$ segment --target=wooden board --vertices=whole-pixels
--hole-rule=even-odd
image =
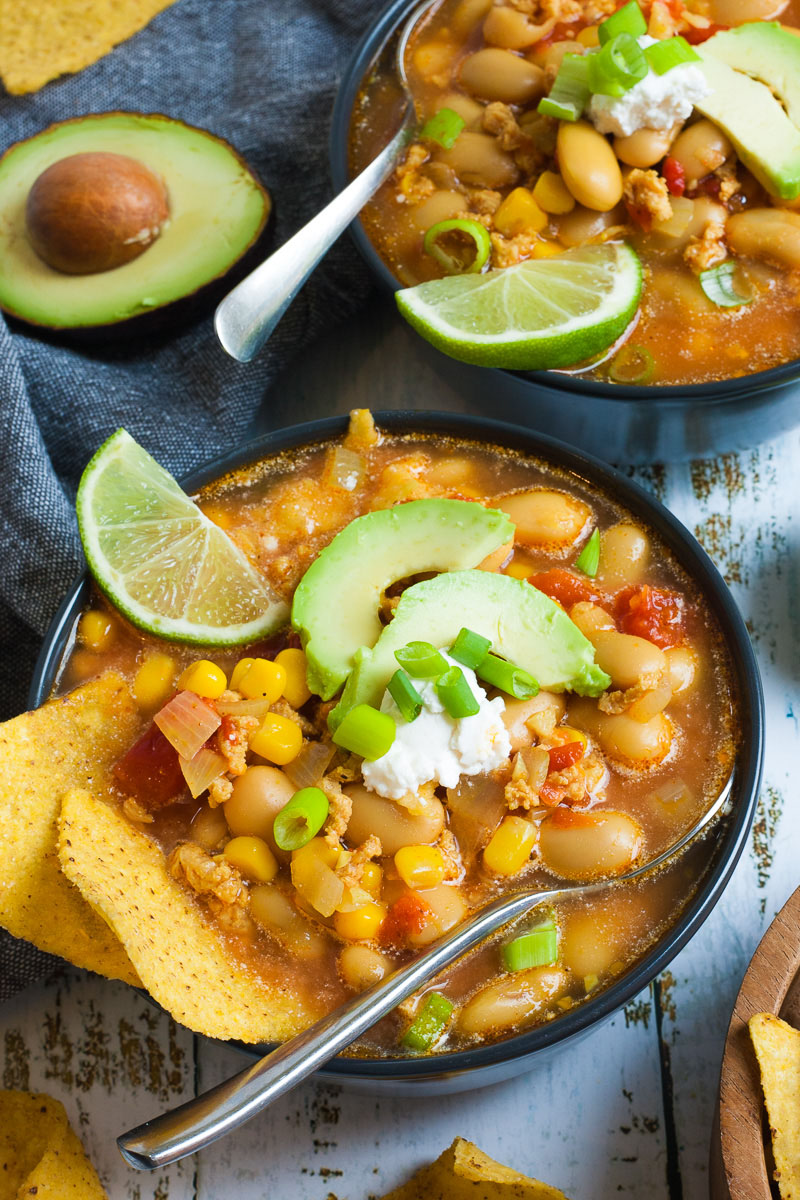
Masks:
[[[798,888],[792,895],[771,924],[756,951],[744,977],[729,1026],[721,1070],[719,1107],[712,1148],[711,1173],[711,1200],[771,1200],[772,1193],[764,1141],[764,1108],[758,1067],[748,1028],[748,1020],[758,1012],[771,1012],[800,1027],[800,892]]]

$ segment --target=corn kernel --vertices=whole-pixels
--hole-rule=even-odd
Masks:
[[[522,870],[527,863],[536,840],[537,832],[536,826],[532,822],[517,816],[507,816],[500,824],[483,852],[483,861],[486,868],[497,875],[511,876]]]
[[[286,765],[297,757],[303,742],[302,732],[296,722],[278,714],[268,714],[259,729],[250,740],[250,748],[256,754],[277,765]]]
[[[269,883],[278,872],[278,863],[269,846],[260,838],[252,836],[240,836],[232,839],[226,845],[223,852],[224,858],[239,870],[244,877],[256,883]]]
[[[253,657],[244,657],[237,662],[230,677],[229,685],[232,690],[238,691],[240,682],[255,660]]]
[[[81,682],[100,672],[101,661],[95,653],[88,650],[76,649],[69,658],[69,677],[71,681]]]
[[[114,641],[116,634],[116,623],[110,615],[98,610],[90,610],[83,613],[80,619],[78,629],[78,639],[83,646],[97,653],[101,653],[107,650]]]
[[[566,725],[560,725],[554,729],[553,736],[558,738],[561,745],[565,745],[574,742],[579,742],[585,749],[588,745],[588,736],[582,730]]]
[[[211,522],[221,529],[226,530],[232,527],[233,521],[232,514],[228,509],[213,503],[207,503],[200,506],[203,513]]]
[[[256,657],[238,681],[236,690],[243,696],[249,699],[265,699],[271,704],[275,703],[282,694],[286,680],[286,672],[284,667],[270,660]]]
[[[533,197],[544,212],[552,214],[564,214],[570,212],[575,206],[576,201],[568,189],[560,175],[555,172],[547,170],[540,175],[533,190]]]
[[[557,256],[563,253],[564,248],[558,243],[552,241],[540,240],[533,246],[532,253],[532,258],[537,259],[548,258]]]
[[[386,915],[386,908],[382,905],[371,901],[350,911],[337,911],[334,916],[334,928],[340,936],[350,940],[358,941],[372,939],[376,937]]]
[[[548,225],[548,216],[541,208],[530,191],[522,186],[512,190],[494,214],[494,228],[500,233],[506,236],[514,236],[527,233],[538,233]]]
[[[395,865],[400,876],[407,886],[414,889],[424,889],[434,887],[441,883],[444,878],[446,867],[444,858],[438,847],[425,845],[409,845],[399,849],[394,856]]]
[[[133,683],[133,695],[139,707],[144,710],[154,710],[165,702],[174,688],[176,664],[172,657],[163,653],[158,652],[149,654],[138,670]]]
[[[178,682],[178,688],[191,691],[200,696],[209,699],[218,699],[227,688],[227,679],[224,672],[215,664],[208,660],[198,660],[187,667],[182,674]]]
[[[531,564],[522,560],[513,560],[505,569],[504,573],[516,579],[526,579],[535,572]]]
[[[364,865],[360,882],[361,887],[376,899],[380,897],[383,879],[383,873],[381,867],[378,863],[370,861]]]
[[[576,41],[583,46],[587,48],[591,48],[599,46],[599,38],[597,25],[590,25],[581,30],[576,36]]]
[[[322,837],[315,837],[304,846],[292,852],[292,863],[311,861],[312,859],[322,861],[327,867],[333,869],[338,865],[339,853],[337,849],[333,847]]]
[[[291,706],[296,709],[301,708],[310,698],[312,693],[308,687],[306,674],[307,668],[306,656],[302,650],[297,648],[288,648],[283,650],[276,656],[275,663],[283,668],[285,672],[285,680],[283,688],[283,695]]]

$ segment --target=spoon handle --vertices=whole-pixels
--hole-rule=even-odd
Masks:
[[[556,898],[563,889],[520,893],[494,902],[438,941],[427,952],[356,997],[240,1073],[190,1101],[120,1136],[116,1142],[127,1163],[140,1169],[158,1169],[201,1149],[256,1115],[327,1062],[432,977],[511,920],[540,903]]]
[[[319,261],[391,172],[408,142],[414,125],[414,111],[410,101],[399,130],[388,144],[368,166],[320,212],[250,274],[225,297],[216,309],[214,321],[216,333],[225,351],[240,362],[249,362],[268,338],[281,317]]]

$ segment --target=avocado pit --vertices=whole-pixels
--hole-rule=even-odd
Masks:
[[[143,163],[129,156],[106,152],[86,152],[69,156],[54,163],[39,175],[29,192],[26,207],[26,226],[29,239],[38,256],[51,268],[69,275],[82,275],[112,270],[138,257],[158,238],[169,217],[169,200],[164,182]]]

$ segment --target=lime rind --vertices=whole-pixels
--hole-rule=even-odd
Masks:
[[[205,645],[236,645],[259,640],[287,622],[288,605],[277,597],[231,539],[200,510],[175,481],[124,429],[120,429],[101,446],[86,468],[80,482],[76,504],[79,529],[87,561],[99,587],[134,626],[165,639]]]
[[[611,345],[628,327],[638,308],[642,287],[642,267],[636,253],[624,243],[605,243],[569,250],[555,258],[528,261],[479,275],[461,275],[430,281],[396,293],[399,312],[428,341],[449,356],[473,364],[519,370],[539,370],[568,366],[589,359]]]

